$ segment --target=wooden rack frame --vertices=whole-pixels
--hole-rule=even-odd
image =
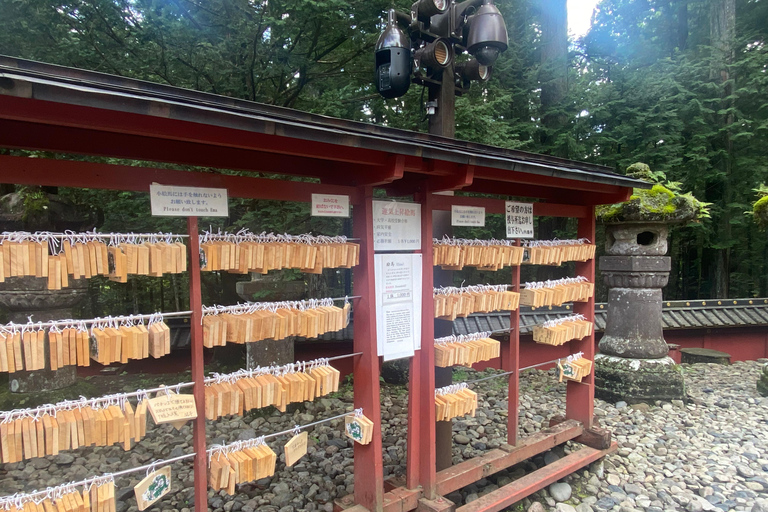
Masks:
[[[150,183],[227,188],[231,197],[309,202],[313,193],[349,195],[352,208],[353,236],[360,242],[360,263],[353,271],[355,324],[353,351],[363,353],[354,361],[354,401],[376,423],[371,444],[354,447],[355,487],[354,500],[340,500],[339,506],[403,512],[417,508],[442,510],[436,498],[573,438],[597,447],[580,451],[460,509],[465,510],[499,510],[606,453],[606,436],[592,426],[594,382],[591,376],[581,384],[568,382],[566,417],[551,429],[519,440],[517,432],[518,373],[510,374],[508,445],[438,473],[435,468],[434,351],[432,243],[433,211],[450,209],[452,204],[486,207],[486,213],[504,213],[504,200],[434,195],[437,191],[456,190],[536,199],[534,215],[578,217],[578,236],[595,240],[594,205],[627,200],[633,187],[644,187],[644,183],[617,175],[602,167],[409,132],[334,119],[135,80],[0,56],[0,149],[17,149],[173,163],[199,167],[195,172],[67,160],[0,155],[0,182],[26,185],[74,187],[148,192]],[[405,487],[387,491],[383,477],[379,376],[374,305],[373,187],[385,187],[393,195],[413,195],[422,205],[423,303],[422,348],[411,361],[407,475]],[[199,414],[194,426],[195,510],[207,510],[203,367],[198,227],[197,218],[188,218],[189,259],[192,339],[191,369]],[[511,316],[513,331],[502,352],[502,369],[519,369],[518,314]],[[231,169],[316,178],[314,182],[268,179],[230,173]],[[572,350],[593,358],[595,340],[591,337],[570,344]],[[577,272],[594,281],[594,262],[577,263]],[[592,320],[594,302],[577,304],[575,311]],[[513,270],[513,284],[519,284],[519,267]]]

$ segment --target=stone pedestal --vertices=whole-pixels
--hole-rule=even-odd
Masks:
[[[76,306],[87,296],[88,284],[86,279],[70,280],[68,288],[60,290],[47,290],[47,278],[15,277],[6,279],[5,283],[0,283],[0,306],[8,310],[10,321],[17,323],[27,323],[30,315],[35,322],[67,319],[72,318],[72,309]],[[23,371],[10,374],[9,383],[11,392],[25,393],[59,389],[72,385],[76,379],[76,366],[67,366],[55,371],[50,370],[48,347],[46,343],[46,369],[32,372]]]
[[[768,397],[768,363],[763,368],[760,378],[757,382],[757,389],[758,393],[764,396]]]
[[[605,332],[599,344],[600,353],[595,360],[596,396],[607,401],[622,400],[631,403],[658,400],[682,399],[685,395],[683,375],[668,354],[669,349],[663,337],[662,320],[662,288],[667,284],[671,262],[665,254],[667,249],[667,229],[665,225],[653,223],[630,223],[607,226],[606,256],[600,258],[600,270],[609,289]]]

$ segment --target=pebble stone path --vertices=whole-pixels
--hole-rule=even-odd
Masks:
[[[768,512],[768,398],[759,397],[754,385],[765,360],[722,366],[704,364],[682,365],[691,401],[630,406],[596,401],[596,414],[619,442],[619,451],[516,504],[508,510],[533,512],[730,511]],[[291,468],[284,467],[282,448],[288,437],[268,441],[279,456],[275,477],[239,486],[235,496],[209,491],[209,509],[213,512],[269,512],[332,511],[334,499],[353,493],[352,442],[342,436],[343,422],[337,420],[311,429],[308,454]],[[147,437],[127,453],[117,446],[82,449],[22,463],[0,465],[0,495],[46,487],[145,464],[157,458],[170,458],[191,451],[191,427],[187,426],[178,431],[169,426],[149,426]],[[459,462],[499,446],[506,438],[506,379],[500,377],[473,385],[480,397],[476,418],[454,419],[454,462]],[[260,415],[230,418],[208,423],[209,444],[229,442],[288,429],[352,409],[350,389],[336,396],[301,405],[294,413],[264,412]],[[552,415],[563,413],[565,385],[558,383],[553,371],[533,371],[521,375],[521,427],[523,435],[540,430]],[[403,386],[382,387],[383,454],[386,477],[404,474],[407,392]],[[566,445],[448,495],[457,504],[468,502],[565,455],[572,447]],[[190,512],[193,502],[191,462],[173,463],[172,491],[150,509],[165,512]],[[118,478],[116,512],[138,512],[132,489],[145,475],[133,474]],[[468,380],[483,376],[469,369],[455,372],[455,381]]]

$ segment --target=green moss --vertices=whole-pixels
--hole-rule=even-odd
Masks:
[[[766,229],[768,226],[768,195],[764,195],[764,196],[757,200],[753,205],[752,213],[755,221],[761,229]]]
[[[598,220],[604,223],[624,222],[661,221],[672,223],[682,223],[709,217],[708,204],[699,201],[689,193],[681,194],[679,183],[666,181],[666,176],[660,172],[652,172],[646,164],[637,163],[627,168],[627,174],[639,178],[645,179],[654,183],[651,189],[635,189],[629,200],[623,203],[598,206],[596,212]]]

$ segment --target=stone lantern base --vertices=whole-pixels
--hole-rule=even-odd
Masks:
[[[757,382],[757,389],[758,393],[764,396],[768,397],[768,364],[766,364],[763,369],[762,373],[759,380]]]
[[[607,402],[614,403],[620,401],[631,403],[652,402],[656,400],[669,401],[674,400],[683,400],[686,396],[684,379],[679,366],[669,357],[658,359],[632,359],[601,354],[597,354],[595,358],[595,396]]]

